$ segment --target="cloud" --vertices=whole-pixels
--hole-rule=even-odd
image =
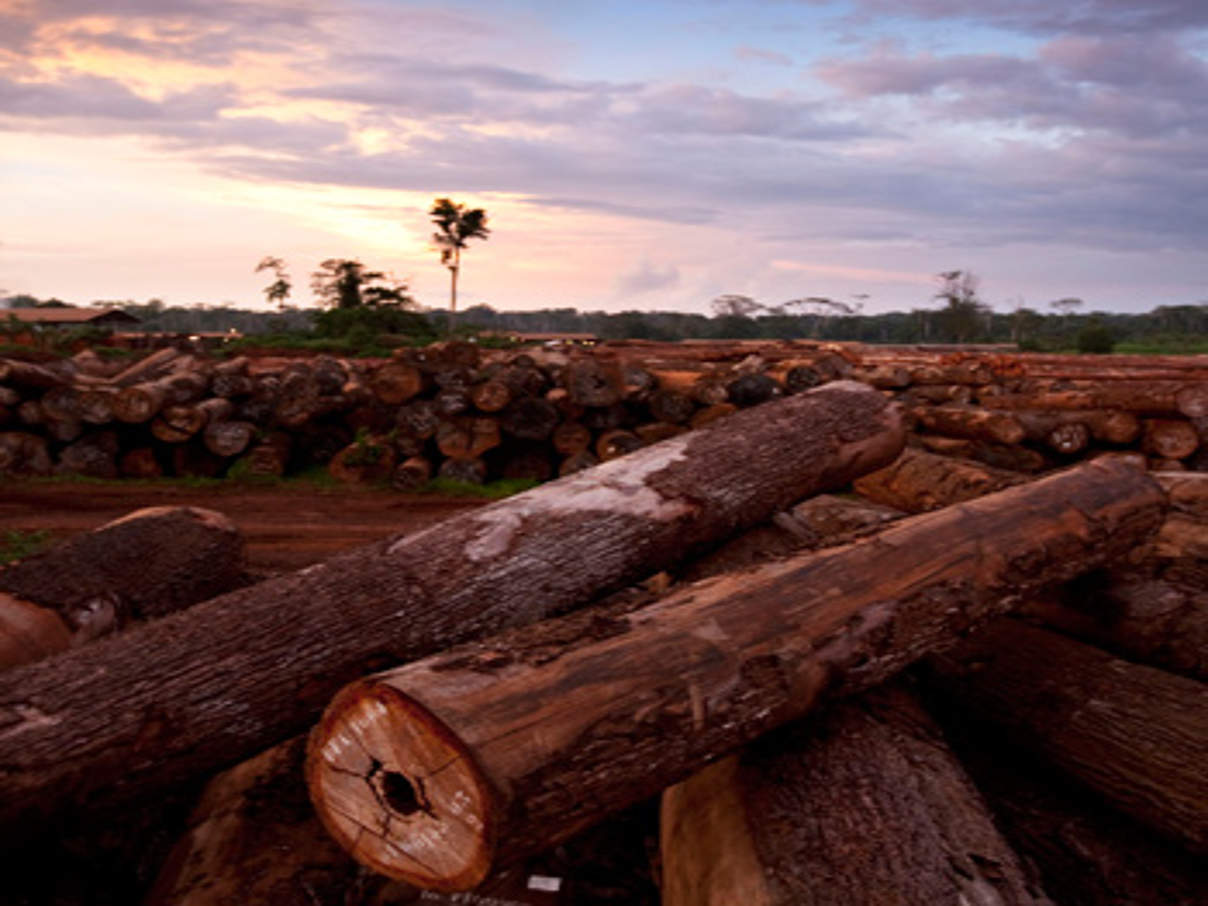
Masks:
[[[620,276],[617,281],[617,292],[624,295],[634,295],[672,288],[679,283],[680,275],[678,268],[672,265],[661,267],[655,266],[648,259],[644,259],[636,268]]]
[[[1077,0],[1063,3],[1050,0],[856,0],[857,8],[866,15],[892,15],[914,17],[926,20],[964,20],[1021,32],[1037,34],[1078,33],[1086,35],[1122,34],[1163,31],[1177,31],[1208,26],[1208,6],[1200,0]]]
[[[780,52],[744,45],[737,47],[734,51],[736,58],[745,62],[753,62],[768,63],[781,66],[792,66],[792,58],[785,54]]]

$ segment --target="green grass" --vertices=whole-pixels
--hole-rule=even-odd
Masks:
[[[50,539],[50,533],[44,530],[29,531],[19,530],[6,530],[0,534],[0,564],[8,563],[31,556],[46,547]]]
[[[1181,355],[1208,354],[1208,338],[1201,336],[1189,336],[1185,337],[1163,337],[1132,341],[1122,341],[1115,344],[1114,352],[1122,354],[1153,355]]]
[[[423,493],[491,499],[502,499],[529,490],[539,483],[530,479],[503,479],[481,485],[442,478],[437,478],[430,481],[420,489],[419,493]]]

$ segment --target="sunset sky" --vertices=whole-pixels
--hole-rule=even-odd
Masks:
[[[311,304],[308,275],[324,257],[354,257],[407,281],[424,306],[445,304],[448,277],[431,245],[426,211],[437,195],[487,208],[493,234],[464,257],[462,302],[498,307],[706,311],[715,295],[740,292],[771,304],[806,295],[868,296],[868,312],[932,305],[938,270],[969,269],[981,276],[984,299],[1002,311],[1078,295],[1092,308],[1142,312],[1160,304],[1208,303],[1208,0],[651,0],[582,4],[545,0],[430,4],[373,0],[0,0],[0,295],[25,292],[84,305],[97,298],[262,306],[265,276],[252,271],[265,254],[286,259],[299,305]]]

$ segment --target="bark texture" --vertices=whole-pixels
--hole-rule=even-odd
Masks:
[[[417,662],[349,686],[334,700],[313,736],[307,778],[322,821],[356,857],[376,870],[434,889],[465,889],[482,880],[492,864],[541,849],[695,771],[716,756],[804,713],[825,697],[873,686],[933,648],[950,643],[983,619],[1006,610],[1044,584],[1069,578],[1123,553],[1158,527],[1165,496],[1146,475],[1119,461],[1102,460],[983,499],[898,523],[868,541],[694,584],[627,619],[567,618]]]

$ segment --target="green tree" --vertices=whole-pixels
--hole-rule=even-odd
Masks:
[[[983,330],[986,319],[991,310],[977,295],[979,279],[970,271],[954,270],[937,274],[941,286],[933,297],[946,301],[946,306],[937,315],[937,320],[945,338],[958,343],[967,343]]]
[[[437,198],[428,214],[439,230],[433,234],[433,240],[441,255],[441,260],[451,273],[451,296],[448,332],[452,334],[456,315],[457,289],[461,252],[468,244],[469,240],[475,238],[488,239],[490,231],[486,226],[487,218],[485,210],[481,208],[469,209],[463,204],[457,204],[447,198]]]
[[[406,284],[388,277],[383,272],[366,270],[364,265],[357,259],[326,259],[312,275],[311,288],[325,306],[337,309],[346,309],[364,307],[393,306],[408,308],[414,304],[414,300],[406,294]]]
[[[258,273],[267,270],[271,271],[275,277],[274,281],[263,289],[267,301],[271,304],[275,303],[280,310],[291,293],[291,284],[282,258],[271,256],[265,256],[254,270]]]

